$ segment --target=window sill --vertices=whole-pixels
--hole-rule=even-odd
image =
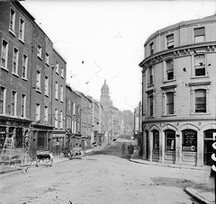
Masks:
[[[44,95],[49,98],[49,95],[47,94]]]
[[[1,70],[2,69],[6,71],[8,72],[10,71],[6,68],[1,66]]]
[[[25,44],[25,43],[24,39],[19,38],[19,41],[24,44]]]
[[[57,72],[55,73],[59,75],[59,72]]]
[[[40,89],[36,89],[36,93],[37,92],[41,94],[41,90]]]
[[[55,98],[56,101],[59,101],[58,98]]]
[[[28,79],[24,77],[22,77],[22,80],[27,81],[28,81]]]
[[[37,58],[41,60],[42,61],[43,60],[42,57],[37,55]]]
[[[9,31],[15,38],[16,36],[16,34],[14,33],[15,32],[9,29]]]
[[[18,78],[20,76],[16,73],[12,73],[14,76]]]
[[[176,114],[165,114],[161,117],[169,117],[178,116]]]
[[[194,79],[205,78],[209,78],[209,75],[204,75],[202,76],[192,76],[189,78]]]
[[[169,80],[163,80],[163,83],[168,83],[176,81],[176,78]]]
[[[200,113],[193,112],[195,113],[190,113],[191,116],[200,115],[210,115],[210,113],[208,112],[198,112]]]
[[[44,63],[49,67],[50,65],[48,63]]]
[[[150,84],[148,84],[148,88],[155,86],[154,85],[154,83]]]

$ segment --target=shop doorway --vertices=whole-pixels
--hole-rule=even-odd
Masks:
[[[146,159],[149,160],[149,135],[148,131],[145,131],[146,139]]]
[[[216,130],[215,129],[212,129],[204,131],[204,165],[206,165],[210,166],[214,163],[213,162],[211,158],[211,156],[214,152],[214,150],[212,146],[213,142],[213,133],[216,132]]]

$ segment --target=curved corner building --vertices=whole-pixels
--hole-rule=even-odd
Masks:
[[[139,64],[142,69],[142,113],[143,117],[142,121],[143,141],[143,159],[164,163],[171,163],[179,165],[189,165],[198,166],[211,165],[211,155],[213,151],[212,145],[213,141],[213,133],[216,132],[216,15],[201,19],[186,21],[167,27],[156,32],[150,36],[144,44],[145,54],[145,59]]]

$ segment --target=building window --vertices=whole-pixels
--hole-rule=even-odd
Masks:
[[[4,87],[0,86],[0,114],[5,114],[5,109],[6,95],[6,89]]]
[[[56,82],[55,85],[55,99],[59,100],[58,99],[58,82]]]
[[[45,62],[49,67],[49,54],[47,52],[45,58]]]
[[[61,77],[64,78],[64,67],[61,67]]]
[[[60,89],[60,99],[62,103],[63,101],[63,86],[61,84]]]
[[[149,85],[153,84],[153,68],[151,67],[149,67]]]
[[[45,85],[44,90],[45,88],[44,92],[45,90],[45,95],[48,96],[49,94],[49,79],[46,75],[45,78]]]
[[[166,64],[166,78],[167,80],[171,80],[174,79],[174,66],[173,59],[170,59],[165,62]]]
[[[7,69],[8,54],[8,41],[7,43],[4,39],[2,42],[1,58],[1,67]]]
[[[166,95],[166,110],[167,114],[174,114],[174,93],[172,92],[167,92]]]
[[[28,57],[25,55],[23,55],[22,66],[22,78],[27,79],[27,75],[28,61]]]
[[[41,72],[37,70],[36,81],[36,90],[40,91],[41,89]]]
[[[17,111],[17,93],[14,91],[12,91],[11,106],[11,114],[12,116],[16,116],[17,114],[16,115]]]
[[[38,46],[37,49],[37,58],[38,56],[41,60],[42,58],[42,48],[39,44]]]
[[[44,111],[44,122],[48,122],[48,108],[49,107],[45,106]]]
[[[21,108],[21,117],[24,117],[25,119],[26,115],[26,95],[24,94],[22,94]]]
[[[197,89],[199,90],[195,90],[195,112],[198,113],[206,113],[206,90],[204,89]]]
[[[10,25],[9,30],[13,32],[14,34],[15,32],[15,15],[16,15],[14,10],[12,9],[10,9]]]
[[[13,60],[12,69],[12,73],[16,74],[17,76],[18,74],[18,65],[19,53],[18,49],[14,48],[13,53]]]
[[[171,34],[166,36],[167,48],[168,49],[174,48],[174,34]]]
[[[23,41],[24,41],[25,29],[25,23],[23,19],[21,18],[20,17],[19,28],[19,39]]]
[[[73,111],[73,115],[76,115],[76,104],[74,102],[72,105]]]
[[[205,28],[203,27],[199,28],[195,28],[194,31],[194,42],[197,43],[204,42],[205,40]]]
[[[183,131],[182,132],[182,150],[185,151],[189,151],[196,152],[197,150],[197,132],[193,130],[185,130]]]
[[[60,129],[63,129],[63,111],[60,111],[60,118],[59,123]]]
[[[153,55],[154,53],[154,43],[152,43],[154,42],[150,43],[149,47],[150,45],[150,54]]]
[[[60,63],[56,62],[56,73],[59,74],[59,64]]]
[[[153,135],[153,149],[155,150],[159,150],[159,131],[155,130],[152,131]]]
[[[154,114],[154,99],[153,95],[150,95],[149,98],[149,116],[153,116]]]
[[[175,131],[171,130],[166,130],[165,133],[165,149],[169,151],[175,151]]]
[[[37,103],[36,106],[36,122],[40,122],[40,104]]]
[[[59,110],[55,109],[55,128],[58,128],[58,111]]]
[[[199,55],[195,55],[194,58],[194,64],[195,72],[195,76],[204,76],[206,75],[205,60],[205,54],[197,54]]]

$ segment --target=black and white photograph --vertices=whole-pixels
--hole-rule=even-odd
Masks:
[[[216,204],[216,27],[216,0],[153,0],[0,0],[0,204]]]

